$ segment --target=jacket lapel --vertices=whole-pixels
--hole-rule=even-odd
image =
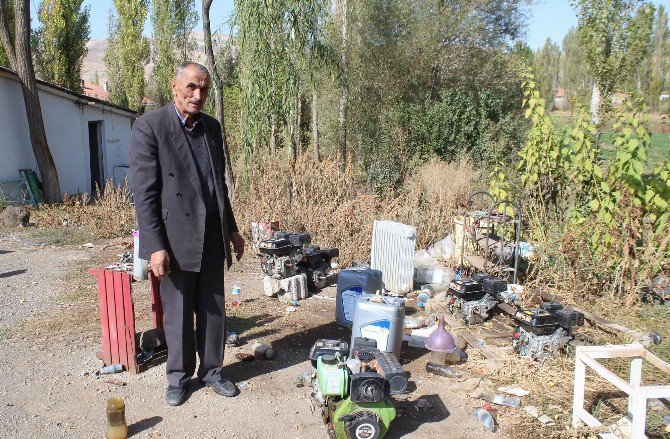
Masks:
[[[176,152],[185,168],[190,181],[200,198],[204,200],[201,185],[193,155],[191,151],[184,133],[173,103],[169,103],[165,108],[168,113],[170,121],[170,127],[169,136],[176,151]]]

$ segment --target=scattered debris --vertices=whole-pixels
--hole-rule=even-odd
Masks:
[[[533,406],[525,406],[524,409],[527,413],[540,421],[543,425],[552,426],[556,423],[547,415],[540,411],[537,407]]]
[[[115,364],[113,364],[105,366],[104,366],[93,373],[96,378],[101,375],[107,375],[112,374],[119,373],[123,371],[123,365],[119,363]]]
[[[501,386],[497,388],[498,391],[517,396],[521,397],[526,396],[530,394],[530,391],[525,390],[519,387],[503,386]]]
[[[480,398],[492,403],[499,405],[511,407],[516,407],[520,406],[521,402],[519,397],[514,396],[510,397],[505,396],[496,394],[497,395],[483,394],[479,396]]]
[[[432,409],[433,405],[429,402],[427,398],[419,397],[421,398],[418,398],[415,404],[415,407],[419,410],[424,411],[428,411]]]
[[[286,311],[289,313],[295,312],[297,308],[294,306],[288,306],[287,308],[286,306]]]
[[[94,244],[90,242],[83,244],[82,247],[86,248],[90,248],[89,249],[94,247]]]
[[[8,205],[0,214],[0,225],[9,228],[21,227],[25,227],[29,225],[30,212],[28,208],[24,206]]]
[[[427,362],[426,365],[426,371],[433,374],[445,377],[452,378],[459,378],[463,375],[460,372],[448,366]]]
[[[492,415],[489,411],[487,406],[483,406],[485,407],[479,408],[475,411],[474,416],[488,431],[493,432],[495,431],[495,421]]]
[[[405,316],[404,321],[404,328],[407,329],[415,329],[425,327],[427,322],[425,318],[421,317],[419,317]]]
[[[295,387],[300,387],[311,386],[313,378],[313,375],[311,371],[307,371],[294,377],[291,381],[297,386]]]
[[[240,344],[240,339],[239,335],[235,332],[230,332],[227,336],[225,341],[226,345],[231,346],[239,346]]]
[[[273,348],[270,345],[262,343],[255,343],[252,347],[252,351],[255,358],[259,360],[262,359],[266,359],[270,360],[274,358],[275,352]]]
[[[244,389],[250,387],[250,385],[249,381],[242,381],[238,383],[239,390],[240,389]]]
[[[235,354],[235,358],[246,362],[254,361],[255,357],[253,354],[243,352],[239,352]]]
[[[126,386],[127,384],[126,382],[115,379],[107,379],[105,380],[101,380],[102,382],[113,385],[120,386]]]

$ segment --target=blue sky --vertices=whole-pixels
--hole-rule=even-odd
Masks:
[[[565,35],[571,27],[576,26],[577,22],[576,16],[570,5],[569,0],[536,0],[531,10],[531,15],[529,19],[529,25],[527,33],[527,42],[531,48],[536,49],[543,46],[548,36],[560,45]],[[666,9],[670,9],[670,0],[652,0],[655,5],[663,5]]]
[[[564,36],[571,27],[576,25],[576,17],[570,5],[569,0],[535,0],[530,12],[529,23],[526,41],[535,50],[543,45],[547,37],[560,44]],[[112,6],[114,0],[85,0],[84,5],[90,5],[91,37],[95,39],[107,38],[107,22],[108,12]],[[233,0],[214,0],[211,9],[210,16],[214,32],[229,33],[229,27],[226,22],[233,10]],[[670,10],[670,0],[652,0],[655,5],[661,4]],[[31,6],[34,15],[39,0],[31,0]],[[145,29],[145,34],[150,34],[148,20]],[[196,4],[199,12],[201,7],[201,1],[197,0]],[[201,30],[203,24],[199,23],[196,29]]]

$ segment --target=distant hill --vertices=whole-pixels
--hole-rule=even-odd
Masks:
[[[107,79],[106,67],[103,60],[105,52],[108,46],[107,39],[92,39],[87,43],[88,53],[83,62],[82,71],[82,78],[87,82],[91,82],[97,72],[101,84]],[[205,63],[204,46],[204,33],[195,31],[192,35],[196,43],[196,48],[193,54],[192,60],[196,62]],[[216,35],[214,38],[214,46],[216,52],[229,38],[227,35]],[[151,62],[145,67],[145,76],[147,78],[153,66]]]

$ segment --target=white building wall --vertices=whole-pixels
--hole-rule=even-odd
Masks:
[[[129,148],[131,128],[131,116],[104,107],[100,104],[59,95],[45,89],[40,89],[39,93],[47,139],[58,173],[61,191],[70,194],[90,192],[90,162],[88,121],[102,121],[102,139],[103,173],[106,180],[116,177],[116,184],[122,184],[127,170],[118,166],[129,165]],[[31,168],[39,174],[31,145],[27,120],[20,84],[14,79],[0,76],[0,132],[4,134],[0,135],[0,181],[18,179],[18,169]]]

